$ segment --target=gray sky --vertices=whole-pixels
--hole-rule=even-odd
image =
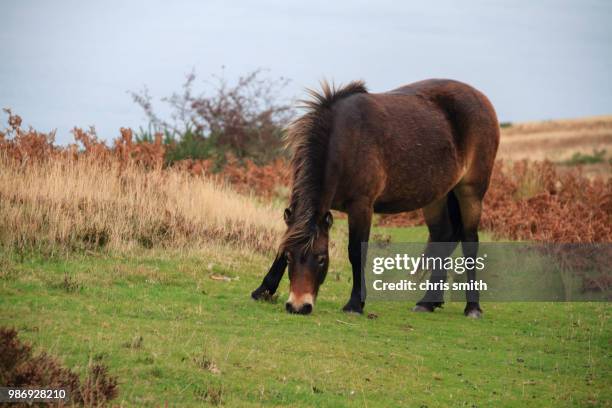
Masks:
[[[146,126],[146,118],[127,92],[147,85],[156,99],[179,90],[186,73],[194,69],[202,81],[225,66],[225,76],[230,80],[259,67],[267,68],[271,78],[283,76],[292,79],[283,97],[301,97],[302,88],[315,86],[322,77],[340,82],[364,78],[372,92],[388,90],[413,81],[433,77],[446,77],[468,82],[489,95],[502,122],[586,116],[612,113],[612,2],[607,0],[541,1],[447,1],[426,2],[377,1],[175,1],[54,1],[4,0],[0,3],[0,107],[10,107],[38,130],[58,129],[57,142],[64,143],[73,140],[69,130],[74,126],[95,126],[102,138],[116,137],[120,126]]]

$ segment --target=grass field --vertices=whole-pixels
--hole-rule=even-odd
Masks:
[[[33,344],[36,352],[48,351],[84,377],[92,362],[106,365],[119,382],[119,396],[111,403],[122,406],[199,405],[250,406],[432,406],[612,406],[610,303],[483,303],[484,319],[473,320],[463,317],[463,302],[449,304],[432,314],[413,314],[410,302],[368,302],[364,316],[342,314],[341,309],[348,297],[352,279],[345,250],[347,243],[346,219],[338,218],[332,232],[330,272],[311,316],[295,316],[283,312],[288,286],[286,277],[274,303],[254,302],[249,296],[268,269],[277,240],[284,229],[281,216],[285,199],[268,202],[177,168],[139,167],[127,159],[132,153],[97,147],[72,158],[70,152],[54,148],[33,129],[2,145],[6,151],[0,158],[0,325],[18,329],[20,338]],[[592,215],[583,218],[585,206],[567,212],[569,201],[555,201],[551,194],[539,194],[544,211],[519,211],[526,202],[513,200],[514,195],[532,197],[544,191],[541,180],[558,181],[524,174],[516,187],[503,177],[497,202],[504,214],[514,209],[514,218],[500,218],[492,229],[498,237],[501,223],[523,230],[536,227],[563,243],[564,236],[584,242],[604,237],[595,226],[608,226],[603,216],[609,184],[592,185],[569,177],[570,189],[559,191],[586,205]],[[586,171],[609,178],[612,119],[608,118],[512,125],[503,129],[500,157],[505,160],[548,158],[568,170],[568,163],[587,162]],[[426,242],[426,228],[375,227],[371,241]],[[259,178],[277,185],[279,172],[271,168]],[[568,219],[591,219],[582,230]],[[482,232],[481,241],[491,241],[493,236]],[[252,187],[256,178],[243,178]]]
[[[453,303],[432,314],[411,314],[411,304],[396,302],[368,303],[366,311],[377,316],[346,315],[340,311],[350,291],[350,270],[344,255],[336,255],[312,316],[289,315],[283,311],[288,288],[285,277],[277,303],[253,302],[249,296],[268,267],[269,257],[247,251],[211,245],[198,250],[135,250],[128,253],[96,252],[59,256],[47,260],[35,255],[20,257],[3,253],[0,286],[0,325],[16,327],[24,339],[62,359],[68,365],[82,372],[91,360],[105,363],[119,379],[120,394],[114,402],[126,406],[168,404],[172,405],[279,406],[557,406],[610,406],[612,399],[610,308],[608,303],[484,303],[484,319],[468,320],[462,315],[463,303]],[[425,240],[425,229],[378,228],[374,234],[389,235],[395,241]],[[343,247],[347,228],[341,220],[334,228],[334,237]]]
[[[560,164],[582,164],[584,173],[588,175],[609,178],[612,174],[612,115],[572,119],[528,122],[502,127],[500,144],[497,158],[507,160],[548,160]],[[592,159],[581,163],[575,163],[571,160],[578,155]]]

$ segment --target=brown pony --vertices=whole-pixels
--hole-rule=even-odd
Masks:
[[[438,256],[449,256],[461,240],[465,257],[475,257],[478,250],[478,228],[484,195],[487,190],[499,141],[499,126],[493,106],[482,93],[468,85],[452,80],[433,79],[418,82],[384,93],[369,93],[363,82],[354,82],[338,89],[323,82],[322,93],[309,91],[313,99],[306,103],[308,111],[291,125],[288,132],[288,141],[294,152],[292,161],[293,183],[290,204],[284,213],[287,229],[274,262],[259,288],[251,294],[255,300],[275,293],[288,264],[291,293],[285,307],[288,312],[306,314],[311,312],[320,286],[324,281],[328,267],[328,235],[332,222],[331,209],[347,213],[349,228],[348,256],[352,265],[353,287],[344,311],[362,313],[365,302],[365,287],[362,269],[361,243],[368,241],[373,213],[397,213],[422,208],[429,231],[429,242],[450,242]],[[441,293],[428,292],[413,310],[430,312],[442,305]],[[465,316],[480,317],[482,312],[477,291],[468,291]],[[467,270],[468,283],[475,280],[475,269]]]

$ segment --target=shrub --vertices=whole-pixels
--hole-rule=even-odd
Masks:
[[[79,378],[78,374],[65,367],[57,360],[44,352],[34,356],[30,344],[21,342],[17,337],[17,331],[10,328],[0,327],[0,382],[3,386],[21,388],[41,388],[62,389],[66,390],[72,404],[88,406],[99,406],[115,398],[118,393],[117,378],[109,375],[106,367],[98,363],[90,363],[84,382]]]
[[[283,129],[293,114],[290,104],[279,103],[279,92],[287,83],[286,79],[272,80],[262,77],[262,70],[256,70],[240,78],[231,86],[223,76],[214,76],[213,90],[211,94],[194,92],[195,75],[193,72],[187,76],[181,93],[175,93],[161,100],[171,108],[171,122],[164,120],[154,110],[151,96],[146,88],[140,92],[132,92],[133,99],[144,111],[150,123],[148,131],[142,131],[138,138],[143,141],[150,141],[152,132],[161,132],[165,134],[165,141],[169,148],[167,160],[173,162],[185,159],[213,159],[215,163],[224,162],[227,152],[239,159],[249,158],[260,164],[265,163],[279,156],[282,152],[282,143]]]

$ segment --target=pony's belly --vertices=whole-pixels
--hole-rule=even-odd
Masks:
[[[416,210],[424,207],[444,197],[457,183],[460,176],[449,171],[442,176],[435,178],[429,179],[425,182],[419,183],[406,183],[387,186],[383,194],[375,200],[374,209],[375,213],[391,214]]]
[[[420,200],[402,199],[404,200],[388,201],[378,201],[374,203],[374,212],[382,214],[394,214],[398,213],[411,211],[419,209],[425,206],[434,200],[433,199],[429,200],[429,199]]]

